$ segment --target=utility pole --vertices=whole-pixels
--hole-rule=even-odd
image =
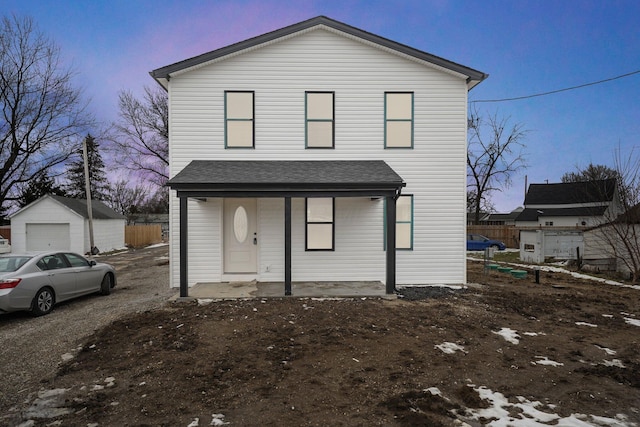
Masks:
[[[88,218],[89,231],[90,243],[90,254],[94,255],[98,252],[95,252],[96,248],[94,244],[93,220],[92,213],[92,207],[90,185],[88,158],[87,140],[86,137],[83,141],[83,155],[84,161],[85,183],[87,204]]]

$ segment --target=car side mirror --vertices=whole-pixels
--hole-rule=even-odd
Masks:
[[[95,266],[97,264],[95,260],[90,260],[89,263],[90,266]]]

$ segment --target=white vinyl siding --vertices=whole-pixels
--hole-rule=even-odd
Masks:
[[[173,177],[193,159],[220,160],[384,160],[408,183],[403,193],[414,195],[413,250],[397,252],[397,284],[460,284],[466,282],[466,114],[467,88],[465,78],[323,29],[317,29],[171,77],[170,86],[170,173]],[[384,204],[381,199],[335,198],[335,251],[305,251],[305,199],[292,199],[292,280],[385,280],[384,231]],[[189,201],[189,283],[221,280],[210,265],[219,263],[219,212],[211,206],[221,203],[214,198],[203,202]],[[279,198],[258,200],[259,280],[284,280],[284,201]],[[224,91],[229,89],[255,91],[255,150],[225,150]],[[305,143],[305,93],[310,90],[335,93],[335,149],[309,150]],[[413,93],[413,149],[384,149],[385,114],[384,92]],[[171,278],[173,287],[179,284],[179,231],[178,198],[171,191]]]
[[[306,144],[308,148],[334,148],[334,94],[331,92],[306,92]]]

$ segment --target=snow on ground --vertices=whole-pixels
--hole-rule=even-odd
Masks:
[[[501,336],[507,341],[513,344],[519,344],[519,342],[520,336],[516,333],[518,332],[509,328],[501,328],[501,330],[496,332],[497,331],[492,331],[493,333]]]
[[[624,317],[625,322],[629,324],[635,326],[639,326],[640,328],[640,319],[635,319],[627,317]]]
[[[598,325],[590,323],[584,322],[579,321],[574,323],[579,326],[583,326],[594,327],[594,328],[598,327]]]
[[[483,400],[488,401],[490,407],[482,409],[467,409],[472,415],[470,421],[483,422],[482,426],[495,427],[540,427],[552,425],[571,427],[592,427],[596,426],[627,427],[635,426],[635,423],[629,422],[625,415],[619,414],[614,418],[583,414],[572,414],[566,418],[552,412],[547,412],[550,408],[541,409],[544,405],[538,401],[531,401],[521,396],[517,396],[518,403],[512,403],[501,393],[493,391],[481,385],[475,389]],[[486,419],[491,421],[485,423]]]
[[[453,354],[457,351],[461,351],[465,353],[466,353],[465,348],[455,343],[448,342],[444,342],[444,343],[436,345],[434,347],[441,350],[443,352],[447,354]]]
[[[548,359],[548,357],[544,356],[536,356],[534,357],[539,360],[537,360],[534,362],[530,362],[533,364],[552,366],[556,367],[565,365],[562,363],[558,362]]]
[[[510,263],[502,263],[508,265],[526,269],[527,268],[537,268],[541,271],[547,272],[562,273],[569,274],[574,277],[581,279],[590,280],[606,284],[640,290],[640,285],[629,285],[619,282],[576,272],[570,271],[565,268],[560,266],[542,265],[541,266],[528,264]],[[484,259],[472,256],[467,256],[467,260],[478,262],[484,262]]]

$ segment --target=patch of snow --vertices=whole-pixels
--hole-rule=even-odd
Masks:
[[[73,359],[74,357],[75,356],[71,353],[66,353],[61,356],[63,362],[67,362]]]
[[[548,359],[548,357],[544,356],[535,356],[535,358],[540,360],[538,360],[534,362],[535,364],[551,366],[555,366],[555,367],[565,365],[562,363],[558,362]]]
[[[581,326],[596,327],[598,327],[598,325],[590,323],[584,322],[575,322],[576,325]]]
[[[596,347],[604,351],[609,355],[614,355],[617,353],[616,351],[599,345],[595,344]]]
[[[488,401],[491,407],[480,409],[466,409],[471,414],[471,418],[463,418],[463,420],[482,422],[482,426],[495,427],[547,427],[551,425],[574,427],[592,427],[597,426],[630,427],[636,424],[627,422],[627,417],[621,413],[612,418],[582,414],[572,414],[565,418],[557,414],[537,409],[543,404],[538,401],[530,401],[522,396],[517,397],[517,403],[512,403],[502,394],[483,387],[474,388],[482,399]]]
[[[516,333],[518,332],[509,328],[503,328],[499,331],[492,331],[492,333],[502,336],[505,340],[513,344],[519,344],[519,342],[520,336]]]
[[[530,336],[546,335],[546,334],[542,332],[536,333],[538,332],[524,332],[523,335]]]
[[[198,427],[199,425],[199,418],[196,417],[187,427]]]
[[[539,266],[540,271],[560,273],[570,274],[572,276],[581,279],[590,280],[605,284],[640,290],[640,285],[630,285],[624,284],[620,282],[609,280],[580,273],[570,271],[562,267],[557,267],[546,265],[542,265],[544,266]],[[515,263],[504,263],[506,264],[520,268],[531,268],[531,265]],[[484,260],[470,257],[467,257],[467,260],[480,261]]]
[[[214,301],[214,299],[206,298],[201,298],[197,299],[198,306],[202,306],[210,304]]]
[[[608,314],[602,314],[603,317],[608,318],[612,318],[615,316]]]
[[[617,359],[613,359],[611,360],[604,360],[602,365],[612,367],[626,368],[626,367],[622,362],[621,360]]]
[[[636,319],[625,317],[624,319],[626,323],[630,324],[631,325],[640,327],[640,319]]]
[[[426,392],[428,392],[435,396],[442,396],[442,392],[436,387],[431,387],[423,390]]]
[[[465,353],[467,353],[466,352],[463,347],[455,343],[449,342],[444,342],[444,343],[433,346],[438,349],[447,354],[453,354],[457,351],[461,351]]]
[[[25,414],[25,418],[56,418],[73,412],[71,409],[64,407],[65,403],[65,394],[70,389],[58,388],[60,389],[55,389],[38,392],[38,396],[27,410]]]
[[[157,243],[159,244],[155,244],[147,246],[145,247],[148,249],[156,248],[160,247],[167,246],[170,244],[166,243]]]
[[[229,425],[230,423],[224,421],[225,415],[221,414],[212,414],[212,420],[210,424],[212,426],[216,426]]]

